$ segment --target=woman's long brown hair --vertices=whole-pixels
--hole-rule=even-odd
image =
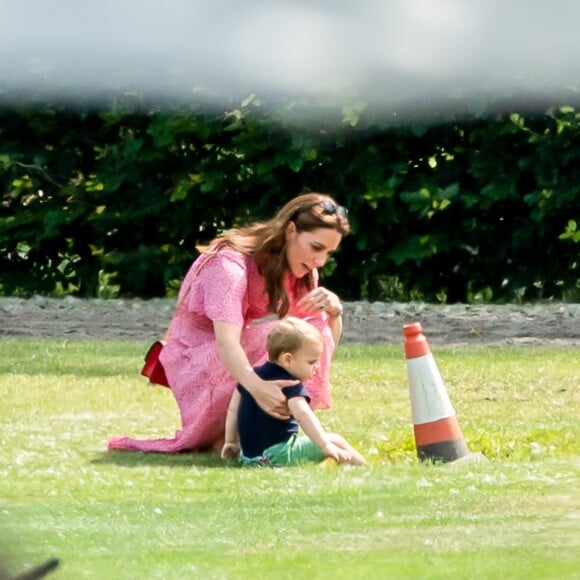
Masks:
[[[350,229],[347,217],[339,212],[333,213],[325,212],[321,202],[328,201],[335,207],[339,207],[329,195],[321,193],[308,193],[296,197],[285,204],[274,217],[265,222],[255,222],[246,226],[234,229],[215,239],[207,245],[196,247],[200,252],[208,256],[214,256],[222,247],[229,247],[245,255],[253,255],[259,270],[265,280],[265,289],[269,298],[268,309],[282,318],[287,314],[290,305],[288,296],[284,288],[284,277],[289,268],[286,256],[286,239],[285,234],[289,221],[295,221],[297,232],[310,231],[320,228],[332,229],[344,236],[349,233]],[[297,282],[308,290],[314,287],[312,272]]]

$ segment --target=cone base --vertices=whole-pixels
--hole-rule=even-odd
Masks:
[[[452,462],[468,455],[469,453],[465,440],[463,438],[459,439],[434,443],[426,445],[417,445],[417,452],[418,456],[421,461],[443,462]]]
[[[453,465],[465,463],[472,463],[487,462],[488,460],[482,453],[478,452],[471,452],[466,455],[453,461]]]

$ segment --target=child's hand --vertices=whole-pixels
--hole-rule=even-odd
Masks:
[[[222,448],[221,454],[221,458],[225,460],[238,459],[241,449],[239,442],[226,442]]]
[[[341,449],[333,443],[330,442],[322,448],[322,450],[326,457],[332,458],[334,460],[338,463],[343,462],[347,460],[345,456],[346,452]]]
[[[326,456],[332,458],[338,463],[354,463],[358,464],[358,462],[351,452],[348,451],[339,447],[333,443],[329,443],[322,449]]]

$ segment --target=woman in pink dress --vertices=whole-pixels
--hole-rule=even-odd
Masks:
[[[276,320],[291,315],[306,319],[321,331],[324,342],[324,350],[317,373],[305,384],[314,409],[330,407],[330,362],[342,331],[342,305],[336,294],[318,284],[318,272],[349,232],[348,212],[326,194],[310,193],[293,198],[270,220],[235,229],[216,239],[207,246],[198,248],[201,253],[188,272],[181,286],[176,309],[160,359],[180,411],[182,427],[171,439],[142,440],[116,437],[109,441],[109,449],[171,453],[183,451],[219,451],[223,442],[226,412],[237,381],[246,388],[265,411],[278,418],[287,418],[288,410],[281,388],[291,385],[293,381],[263,381],[251,368],[266,361],[266,335]]]

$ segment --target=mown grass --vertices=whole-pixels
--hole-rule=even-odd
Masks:
[[[183,454],[172,456],[106,452],[106,440],[117,433],[148,437],[170,436],[178,426],[178,415],[169,390],[149,387],[138,373],[146,344],[124,341],[113,342],[3,339],[0,360],[0,474],[2,483],[0,526],[7,565],[17,572],[54,555],[62,559],[55,578],[347,578],[579,578],[580,456],[580,370],[578,349],[548,348],[439,348],[433,352],[470,450],[484,452],[488,462],[428,466],[417,462],[413,437],[405,362],[402,347],[343,345],[333,367],[334,409],[319,413],[324,425],[347,436],[370,460],[369,468],[350,468],[331,464],[285,469],[240,469],[209,455]]]

